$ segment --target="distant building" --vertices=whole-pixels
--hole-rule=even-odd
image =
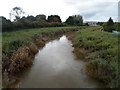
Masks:
[[[97,24],[95,23],[90,23],[89,21],[88,25],[91,26],[97,26]]]
[[[84,23],[89,26],[97,26],[97,22],[95,21],[85,21]]]

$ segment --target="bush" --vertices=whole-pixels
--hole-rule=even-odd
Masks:
[[[2,32],[11,31],[9,30],[13,29],[13,25],[11,21],[6,19],[5,17],[0,17],[0,22],[2,22]]]
[[[111,32],[113,31],[111,30],[115,30],[114,25],[114,23],[112,19],[111,20],[111,16],[107,23],[104,23],[103,26],[104,31]]]
[[[103,26],[104,31],[111,32],[116,29],[113,27],[115,26],[110,26],[106,23],[104,23]]]
[[[110,62],[110,63],[104,59],[100,58],[97,59],[93,60],[88,63],[87,62],[86,68],[88,72],[87,73],[92,77],[99,79],[99,80],[104,82],[105,83],[107,87],[109,87],[114,88],[119,86],[117,86],[118,84],[117,79],[118,79],[117,75],[118,77],[117,73],[118,75],[118,70],[117,72],[118,68],[117,65],[118,67],[118,63],[114,62]]]

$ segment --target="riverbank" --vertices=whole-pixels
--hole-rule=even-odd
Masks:
[[[34,58],[35,54],[39,51],[38,50],[44,46],[46,42],[47,42],[58,37],[63,34],[71,32],[77,31],[86,27],[64,27],[62,28],[51,28],[51,31],[50,28],[48,32],[48,28],[40,31],[39,29],[39,33],[36,29],[36,31],[31,30],[33,31],[26,31],[22,32],[23,33],[23,35],[19,33],[21,33],[21,32],[15,32],[11,33],[7,35],[8,34],[4,34],[2,35],[8,37],[8,38],[3,37],[3,42],[4,40],[3,47],[3,63],[2,67],[3,75],[3,84],[6,84],[2,86],[7,86],[7,87],[11,86],[9,85],[18,81],[14,76],[24,70],[31,66],[33,63]],[[17,34],[18,36],[18,37],[15,38],[14,36],[9,37],[10,35],[11,34],[16,36]],[[15,40],[13,39],[10,40],[11,37],[14,37],[15,39]],[[8,39],[9,41],[10,42],[5,43]],[[19,37],[19,34],[22,35]],[[22,38],[24,37],[24,39],[20,39]],[[25,35],[26,33],[26,36],[23,36]],[[33,33],[34,31],[34,35]],[[25,38],[26,37],[26,40]],[[17,41],[16,39],[17,38]]]
[[[10,33],[3,33],[3,54],[2,59],[3,57],[3,63],[2,67],[3,71],[3,83],[7,85],[4,86],[11,86],[8,84],[11,84],[15,83],[19,81],[19,79],[15,77],[14,76],[25,70],[33,64],[34,57],[35,55],[39,50],[41,48],[49,41],[54,39],[60,36],[61,35],[66,34],[70,32],[72,36],[69,36],[68,34],[68,38],[73,41],[73,45],[75,48],[73,52],[75,53],[80,60],[83,60],[87,62],[86,67],[86,73],[90,76],[102,82],[107,86],[105,87],[118,87],[118,55],[117,51],[118,49],[118,39],[117,34],[110,33],[106,32],[101,32],[100,29],[101,27],[57,27],[53,28],[49,28],[35,29],[31,29],[23,31],[14,32]],[[72,32],[77,31],[79,32],[74,33]]]
[[[30,69],[22,75],[20,73],[20,76],[22,76],[20,82],[20,88],[103,88],[104,85],[103,85],[96,80],[88,76],[85,72],[84,67],[86,63],[81,60],[76,60],[77,57],[72,52],[74,49],[74,47],[72,47],[72,42],[66,37],[67,35],[69,36],[75,32],[71,32],[73,33],[68,33],[61,36],[60,37],[50,41],[46,43],[44,47],[39,50],[40,51],[36,54],[35,58],[34,63]],[[34,83],[36,84],[33,84]]]
[[[86,73],[90,76],[102,82],[106,85],[106,87],[112,88],[116,88],[120,86],[120,83],[118,82],[120,78],[119,77],[120,74],[118,72],[118,66],[120,63],[118,60],[118,35],[112,33],[104,32],[100,32],[102,31],[98,28],[91,28],[87,29],[81,30],[74,35],[72,41],[73,41],[73,45],[75,48],[73,52],[75,53],[78,58],[87,62],[86,67]]]

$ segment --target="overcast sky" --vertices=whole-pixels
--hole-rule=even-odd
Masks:
[[[82,15],[85,21],[107,21],[111,16],[116,22],[118,15],[118,1],[120,1],[120,0],[1,0],[0,11],[1,9],[0,16],[4,16],[9,19],[9,14],[12,8],[16,6],[22,7],[24,11],[30,15],[37,16],[35,15],[41,14],[45,14],[46,16],[51,15],[59,15],[61,17],[62,21],[65,21],[68,17],[69,16],[77,14]]]

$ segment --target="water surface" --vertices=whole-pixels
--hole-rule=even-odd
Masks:
[[[94,88],[101,87],[100,83],[99,83],[95,80],[92,79],[85,74],[83,68],[85,64],[86,63],[80,60],[75,60],[75,58],[76,58],[72,52],[74,48],[73,49],[71,41],[68,40],[66,36],[62,36],[60,39],[54,40],[46,44],[39,52],[36,56],[35,59],[34,64],[24,78],[22,79],[21,84],[21,88]]]

